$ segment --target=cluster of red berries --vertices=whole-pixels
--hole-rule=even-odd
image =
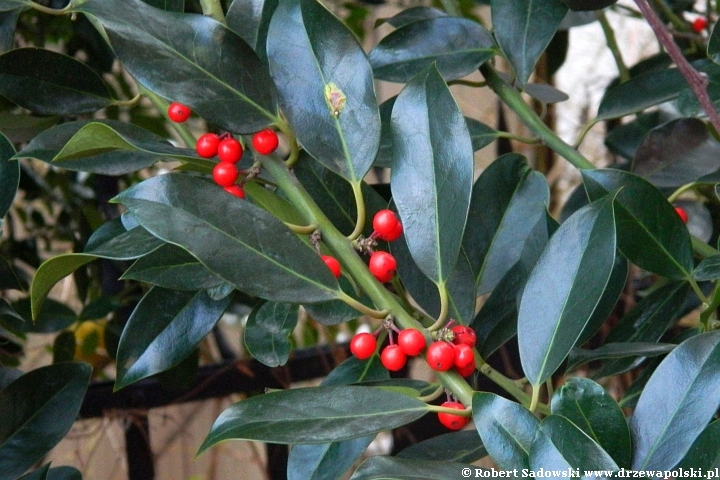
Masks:
[[[688,216],[686,212],[683,208],[679,207],[675,207],[675,210],[677,214],[678,214],[683,222],[683,223],[687,224],[688,220]]]
[[[397,332],[397,344],[393,340],[393,330],[390,330],[390,344],[384,347],[380,356],[383,366],[391,371],[397,371],[403,368],[407,361],[407,357],[416,356],[420,355],[425,348],[426,344],[426,340],[423,334],[419,330],[413,329],[406,329],[401,331]],[[350,342],[350,351],[357,358],[361,360],[365,360],[371,357],[375,352],[377,348],[377,341],[374,334],[364,332],[355,335]]]
[[[402,235],[403,229],[402,224],[397,217],[394,212],[388,209],[384,209],[377,212],[373,219],[373,233],[370,237],[390,242],[396,240]],[[388,252],[382,251],[374,251],[370,257],[368,267],[370,271],[377,280],[383,283],[389,282],[393,277],[396,271],[397,263],[393,255]]]
[[[451,334],[445,332],[441,332],[440,336],[451,338],[451,340],[439,340],[432,343],[427,349],[426,358],[427,362],[431,368],[437,371],[446,371],[454,368],[461,376],[466,377],[472,374],[475,369],[475,361],[473,349],[476,342],[476,335],[473,329],[469,327],[461,325],[457,325],[450,330]]]
[[[200,137],[196,143],[196,152],[203,158],[219,157],[219,161],[213,170],[213,178],[217,184],[223,187],[225,191],[241,198],[246,197],[242,185],[235,184],[240,174],[236,165],[240,160],[244,152],[242,144],[229,133],[219,135],[212,133],[206,133]],[[272,129],[265,129],[254,134],[252,138],[252,146],[260,155],[269,155],[277,149],[279,142],[277,134]],[[172,102],[168,108],[168,119],[180,123],[188,119],[191,113],[189,107],[177,102]]]

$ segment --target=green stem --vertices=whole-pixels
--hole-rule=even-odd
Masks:
[[[71,1],[68,5],[61,9],[56,9],[50,8],[40,4],[34,2],[30,2],[29,5],[32,8],[40,12],[52,15],[66,15],[70,10],[76,6]]]
[[[308,235],[313,233],[317,229],[317,225],[313,224],[305,226],[297,225],[286,222],[284,222],[285,224],[290,230],[299,235]]]
[[[561,139],[541,120],[516,89],[505,83],[493,68],[487,63],[480,67],[481,72],[494,92],[499,96],[501,100],[515,112],[534,135],[538,136],[542,143],[546,145],[579,169],[592,169],[596,167],[575,149]]]
[[[447,413],[465,417],[471,416],[472,412],[472,407],[470,403],[464,410],[450,408],[433,405],[428,406],[429,411],[440,413]]]
[[[386,309],[382,310],[376,310],[369,307],[363,304],[352,297],[343,292],[341,292],[338,299],[365,315],[369,316],[373,318],[382,319],[386,318],[390,311]]]
[[[416,398],[419,400],[428,403],[438,398],[443,394],[445,390],[443,386],[439,385],[437,389],[433,392],[425,396],[422,396]]]
[[[699,255],[704,258],[707,258],[716,255],[720,254],[720,251],[719,251],[708,244],[697,238],[691,235],[692,249]]]
[[[446,322],[449,310],[449,300],[447,288],[445,283],[441,283],[437,285],[440,298],[440,311],[438,316],[435,322],[427,330],[434,331],[438,330],[443,327]]]
[[[533,391],[532,392],[532,396],[530,405],[529,410],[534,413],[537,410],[539,402],[540,387],[535,385],[532,386]]]
[[[112,104],[115,106],[134,106],[138,104],[142,97],[142,94],[139,93],[132,98],[128,100],[117,100]]]
[[[226,20],[225,17],[220,0],[200,0],[200,4],[204,15],[208,16],[221,23],[226,24]]]
[[[621,83],[631,80],[631,78],[629,71],[623,60],[622,55],[617,43],[614,30],[612,28],[603,10],[598,10],[596,14],[606,39],[606,43],[613,56],[618,69]]]
[[[495,135],[499,138],[504,138],[517,141],[523,143],[530,145],[541,143],[539,138],[531,138],[525,137],[507,132],[499,132]]]
[[[720,306],[720,283],[716,283],[715,288],[712,299],[712,301],[708,307],[708,308],[703,311],[700,316],[700,323],[704,332],[711,331],[711,321],[713,314]]]
[[[597,122],[597,119],[592,119],[582,127],[573,145],[573,148],[578,149],[587,134]]]
[[[166,116],[169,104],[166,100],[139,84],[138,87],[140,93],[146,96],[161,113]],[[169,122],[170,124],[182,139],[188,148],[194,148],[196,143],[196,139],[187,126],[183,124],[175,122]]]
[[[289,200],[296,208],[306,222],[316,224],[322,233],[323,242],[332,250],[347,272],[363,290],[377,307],[389,310],[394,316],[394,323],[403,329],[410,328],[427,331],[413,316],[408,313],[390,291],[389,291],[370,274],[365,263],[355,250],[351,241],[336,228],[293,174],[280,159],[275,155],[261,158],[266,172],[270,174]],[[464,404],[469,405],[472,401],[473,390],[464,379],[454,372],[438,372],[438,379]]]
[[[695,293],[704,305],[705,305],[709,304],[709,300],[702,291],[697,283],[693,278],[689,277],[688,276],[687,280]]]
[[[348,237],[350,241],[357,239],[361,234],[364,228],[366,212],[365,209],[365,204],[362,189],[362,180],[351,183],[353,192],[355,199],[357,215],[355,227],[353,231]]]
[[[674,191],[668,198],[668,203],[672,203],[677,200],[677,198],[685,192],[695,187],[695,183],[691,182],[684,185],[683,185]]]
[[[476,364],[480,365],[479,369],[482,374],[501,387],[527,408],[532,404],[532,399],[516,382],[500,373],[487,363],[476,353]],[[546,415],[550,413],[549,408],[545,404],[540,404],[535,406],[538,411]]]

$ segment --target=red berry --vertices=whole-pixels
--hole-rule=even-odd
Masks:
[[[383,283],[389,282],[394,276],[396,268],[396,260],[390,253],[383,251],[376,251],[371,256],[369,262],[369,271],[375,276],[377,280]]]
[[[446,427],[451,430],[460,430],[468,423],[470,419],[469,417],[446,413],[438,413],[438,420]],[[466,409],[460,402],[445,402],[440,406],[447,408],[462,410]]]
[[[325,255],[320,256],[332,273],[336,278],[340,278],[341,274],[341,268],[340,264],[337,259],[331,256]]]
[[[675,210],[677,214],[678,214],[683,222],[683,223],[687,223],[688,221],[688,216],[684,209],[680,207],[675,207]]]
[[[397,345],[388,345],[381,351],[381,361],[385,368],[391,371],[397,371],[403,368],[406,363],[407,357],[400,347]]]
[[[424,335],[419,331],[413,328],[402,330],[398,335],[397,343],[404,353],[409,356],[417,356],[423,351],[426,345],[426,341]]]
[[[474,362],[463,368],[460,368],[456,367],[456,370],[459,375],[463,377],[469,377],[475,370],[475,366]]]
[[[279,141],[276,132],[270,129],[265,129],[253,135],[252,143],[255,150],[262,155],[268,155],[275,151],[279,144]]]
[[[218,147],[220,142],[218,135],[211,133],[206,133],[199,138],[196,144],[196,151],[201,157],[206,158],[210,158],[216,155],[218,151]]]
[[[465,368],[469,365],[474,364],[474,353],[471,347],[463,343],[454,345],[454,359],[453,364],[456,369],[461,369]]]
[[[704,17],[697,17],[692,24],[692,29],[697,33],[701,33],[707,26],[707,19]]]
[[[451,343],[443,341],[438,341],[431,344],[427,349],[426,358],[427,362],[432,369],[438,371],[447,371],[453,366],[454,358],[454,349]]]
[[[364,360],[370,358],[375,352],[377,345],[377,340],[372,334],[364,332],[355,335],[350,342],[350,351],[357,359]]]
[[[401,236],[403,232],[403,228],[401,223],[399,222],[398,222],[394,230],[391,232],[387,234],[378,237],[385,241],[389,242],[397,240]]]
[[[217,184],[223,187],[228,187],[234,184],[238,177],[239,173],[234,163],[226,162],[221,162],[216,164],[213,170],[213,178]]]
[[[394,230],[399,222],[394,212],[388,209],[383,209],[376,213],[373,219],[373,228],[377,235],[382,238],[384,235],[391,234]]]
[[[474,347],[476,343],[476,335],[473,329],[467,326],[459,325],[452,328],[454,335],[453,344],[459,344],[463,343],[471,347]]]
[[[232,185],[224,187],[224,190],[229,193],[239,198],[244,199],[245,197],[245,192],[243,188],[239,185],[235,184]]]
[[[243,148],[239,141],[234,138],[230,137],[222,140],[218,145],[217,150],[217,154],[220,160],[225,162],[236,163],[239,161],[243,153]]]
[[[189,107],[178,102],[172,102],[169,106],[167,111],[168,117],[172,122],[181,123],[186,121],[190,117],[191,111]]]

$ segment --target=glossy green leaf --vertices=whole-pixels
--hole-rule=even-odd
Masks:
[[[12,49],[14,43],[16,26],[20,13],[20,8],[0,11],[0,54],[4,53],[11,49]]]
[[[49,50],[37,48],[17,48],[0,55],[0,93],[18,105],[41,115],[70,115],[93,112],[112,104],[113,100],[107,87],[100,76],[89,66],[69,56]]]
[[[380,135],[380,120],[371,69],[364,52],[353,34],[321,4],[314,0],[283,0],[279,4],[271,21],[268,34],[267,49],[270,70],[279,90],[280,104],[298,140],[306,151],[328,168],[353,183],[360,181],[370,168],[378,150]]]
[[[392,122],[394,153],[392,164],[391,189],[412,257],[422,272],[436,284],[446,283],[457,262],[470,203],[474,165],[471,141],[466,123],[445,82],[436,68],[432,67],[414,78],[398,95],[392,111]]]
[[[630,424],[633,440],[633,452],[632,469],[637,470],[663,470],[672,468],[686,455],[693,443],[705,428],[720,405],[720,372],[717,367],[720,357],[720,330],[695,336],[683,342],[663,360],[647,383],[636,405]]]
[[[2,111],[0,114],[0,130],[12,143],[27,143],[42,132],[56,124],[61,118],[57,116],[43,116],[39,117],[25,112],[16,113],[12,111]]]
[[[482,25],[469,19],[446,16],[439,16],[409,23],[399,28],[382,39],[368,55],[376,79],[394,82],[406,83],[434,63],[444,79],[449,81],[464,77],[473,72],[496,53],[492,36]]]
[[[519,306],[518,319],[518,341],[523,369],[530,383],[537,387],[553,374],[563,361],[581,334],[600,302],[612,273],[616,252],[615,221],[612,196],[607,196],[579,210],[563,223],[550,240],[527,281]]]
[[[720,254],[703,259],[692,272],[692,277],[698,281],[714,281],[720,278]]]
[[[575,347],[571,351],[568,357],[567,371],[571,371],[578,366],[594,361],[632,357],[652,357],[667,354],[675,348],[675,345],[663,343],[635,342],[619,342],[615,343],[607,343],[595,349],[589,350]]]
[[[473,430],[464,430],[456,432],[446,433],[412,445],[404,449],[397,454],[397,458],[437,461],[445,461],[465,463],[471,463],[487,456],[488,454],[479,437],[477,431]]]
[[[678,321],[686,312],[683,305],[691,291],[690,285],[686,282],[672,282],[659,288],[637,303],[618,323],[606,338],[606,344],[621,343],[647,343],[658,342],[667,329]],[[625,357],[606,361],[599,371],[595,373],[594,378],[619,374],[636,366],[638,362],[636,358],[629,358]]]
[[[532,413],[523,406],[494,394],[486,392],[475,392],[473,396],[472,406],[474,423],[485,447],[490,456],[501,470],[511,470],[517,468],[529,468],[529,451],[541,422]]]
[[[152,6],[166,11],[183,12],[184,8],[185,0],[142,0],[146,3]]]
[[[4,367],[0,367],[0,390],[4,389],[8,385],[23,375],[22,371],[14,368]]]
[[[562,0],[517,0],[508,2],[504,0],[490,0],[491,7],[493,31],[498,44],[515,71],[516,78],[520,85],[525,85],[533,71],[538,60],[549,44],[566,14],[568,9]]]
[[[112,175],[118,175],[142,169],[162,160],[178,160],[203,167],[212,168],[215,163],[199,157],[194,150],[177,148],[171,145],[164,139],[131,124],[125,124],[123,134],[106,124],[93,122],[82,127],[72,136],[52,160],[53,165],[67,169]]]
[[[339,442],[316,445],[295,445],[290,451],[288,461],[287,480],[321,480],[329,478],[340,478],[354,463],[374,439],[373,435]]]
[[[598,169],[592,171],[584,170],[582,174],[586,190],[590,199],[596,199],[612,191],[620,189],[616,199],[616,206],[618,247],[626,258],[640,267],[660,275],[675,279],[687,277],[694,267],[690,237],[686,226],[659,190],[647,181],[631,173],[612,169]]]
[[[389,24],[398,29],[411,23],[422,20],[437,18],[447,17],[447,13],[432,7],[420,6],[413,6],[405,9],[386,20]]]
[[[211,331],[231,301],[231,295],[219,301],[211,299],[205,291],[182,291],[153,287],[143,297],[131,315],[123,331],[117,352],[117,379],[115,385],[116,391],[136,381],[169,369],[178,364],[194,351],[203,338]]]
[[[0,219],[6,215],[12,204],[19,184],[20,174],[20,163],[9,159],[16,153],[13,146],[7,138],[0,132]]]
[[[714,27],[718,24],[715,24],[708,39],[707,50],[707,55],[712,61],[716,63],[720,63],[720,29]]]
[[[30,5],[31,0],[0,0],[0,11],[5,11],[24,7]]]
[[[587,470],[603,470],[607,471],[606,477],[610,477],[610,473],[620,469],[607,452],[577,426],[568,419],[559,415],[550,415],[541,422],[539,429],[530,449],[530,470],[535,471],[554,471],[559,472],[580,471],[582,476],[588,476],[592,478],[593,474],[586,474]]]
[[[720,143],[710,135],[704,122],[696,118],[682,118],[671,121],[653,129],[646,135],[635,154],[632,167],[633,173],[641,176],[658,187],[671,187],[675,188],[698,179],[719,169],[720,165]]]
[[[491,143],[498,138],[500,132],[493,128],[473,118],[465,117],[471,138],[474,151],[478,151]]]
[[[257,182],[247,182],[244,187],[246,194],[246,198],[256,205],[266,210],[282,221],[298,225],[302,225],[304,221],[302,217],[294,206],[284,198]]]
[[[240,201],[222,191],[217,185],[196,177],[180,174],[169,174],[151,178],[120,194],[116,200],[125,205],[142,226],[162,240],[178,245],[188,251],[219,277],[232,284],[239,290],[269,300],[306,303],[335,299],[339,292],[337,281],[313,249],[306,245],[281,222],[270,214],[248,202]],[[188,236],[187,231],[193,231],[194,235]]]
[[[638,115],[633,120],[618,126],[610,130],[606,136],[604,142],[606,147],[612,152],[625,158],[630,161],[635,157],[635,153],[648,132],[662,123],[662,116],[660,111],[653,111],[651,112]]]
[[[121,279],[135,280],[170,289],[187,290],[200,290],[215,287],[222,283],[222,279],[216,276],[203,265],[200,261],[185,250],[172,244],[164,244],[150,254],[140,257],[123,273]]]
[[[52,449],[68,432],[75,420],[81,405],[90,379],[91,369],[90,365],[75,363],[64,363],[37,368],[23,375],[0,391],[0,468],[6,478],[14,478],[22,474]]]
[[[226,20],[229,28],[236,32],[247,44],[251,46],[261,60],[266,61],[266,41],[271,17],[278,4],[278,0],[233,0],[228,9],[226,15]]]
[[[549,198],[549,188],[543,176],[529,168],[526,158],[517,154],[508,154],[500,157],[484,170],[473,187],[467,226],[463,238],[463,244],[471,263],[478,288],[478,295],[492,291],[509,269],[520,259],[527,237],[540,219],[544,218]]]
[[[69,327],[78,319],[77,314],[69,307],[63,303],[55,300],[49,299],[44,302],[36,317],[31,316],[31,301],[27,298],[22,298],[12,304],[12,308],[26,320],[24,324],[27,332],[40,333],[53,333],[58,332]],[[35,321],[29,321],[32,317]]]
[[[379,355],[375,355],[367,360],[360,360],[353,356],[349,357],[329,373],[321,383],[324,386],[339,386],[363,382],[373,382],[389,380],[390,378],[388,370],[384,367],[380,361]]]
[[[471,472],[482,471],[489,476],[490,470],[463,463],[427,460],[409,459],[385,456],[372,456],[364,461],[349,479],[352,480],[447,480],[458,476],[468,468]]]
[[[421,401],[401,394],[372,387],[354,386],[340,386],[336,387],[322,386],[278,391],[256,396],[232,405],[217,418],[209,434],[200,448],[200,452],[221,441],[232,439],[256,440],[273,443],[314,444],[353,439],[401,426],[413,421],[427,413],[428,405]]]
[[[298,306],[293,304],[277,302],[263,302],[253,309],[248,318],[244,331],[244,344],[250,354],[260,362],[270,367],[275,367],[283,365],[287,362],[292,348],[290,337],[298,321]]]
[[[616,0],[563,0],[566,5],[573,11],[590,11],[599,10],[614,4],[618,1]]]
[[[26,474],[21,476],[16,480],[47,480],[48,476],[48,472],[50,468],[50,464],[48,463],[41,467]]]
[[[143,86],[162,97],[183,103],[208,121],[224,129],[237,133],[254,133],[274,122],[277,108],[275,90],[266,68],[248,45],[230,29],[206,16],[165,11],[154,8],[139,0],[126,0],[122,2],[108,2],[101,0],[90,0],[74,7],[73,11],[85,13],[99,26],[126,70]],[[137,18],[143,18],[142,24],[137,23]]]
[[[11,305],[5,299],[0,299],[0,326],[3,330],[1,331],[7,336],[7,331],[22,338],[26,332],[31,329],[29,322],[25,320],[22,315],[15,311]]]
[[[632,454],[630,432],[623,412],[614,399],[607,393],[603,387],[589,379],[578,377],[568,378],[563,386],[558,389],[552,397],[551,406],[552,413],[567,418],[605,450],[620,467],[629,468]]]
[[[715,420],[706,427],[693,443],[686,455],[676,468],[687,470],[692,468],[707,472],[712,469],[720,467],[720,420]]]
[[[650,107],[672,100],[677,97],[679,91],[686,87],[686,82],[681,74],[677,69],[653,70],[634,76],[631,80],[611,87],[605,93],[598,108],[597,121],[612,119],[640,112]]]

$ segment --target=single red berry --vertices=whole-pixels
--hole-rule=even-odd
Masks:
[[[217,150],[217,154],[220,160],[225,162],[236,163],[241,159],[243,152],[243,148],[239,141],[232,137],[222,139],[218,145]]]
[[[262,155],[268,155],[275,151],[279,144],[279,140],[276,132],[270,129],[265,129],[253,135],[252,139],[252,143],[255,150]]]
[[[470,418],[466,416],[462,416],[448,413],[438,413],[438,420],[446,427],[451,430],[460,430],[469,422]],[[446,408],[462,410],[466,409],[460,402],[444,402],[441,406]]]
[[[410,328],[411,329],[404,329],[398,334],[397,343],[405,354],[409,356],[417,356],[423,351],[426,345],[426,341],[424,335],[418,330]]]
[[[350,351],[355,357],[361,360],[365,360],[371,357],[375,352],[377,345],[377,340],[372,334],[365,332],[354,335],[350,343]]]
[[[469,365],[474,364],[474,354],[472,348],[466,344],[461,343],[454,345],[454,359],[453,364],[456,369],[461,369],[465,368]]]
[[[469,377],[475,370],[475,366],[474,362],[463,368],[460,368],[456,367],[456,370],[459,375],[463,377]]]
[[[383,209],[376,213],[373,218],[373,228],[377,235],[381,237],[385,235],[393,232],[399,222],[394,212],[388,209]]]
[[[199,138],[196,144],[196,151],[201,157],[206,158],[210,158],[216,155],[218,151],[218,147],[220,142],[218,135],[211,133],[206,133]]]
[[[447,371],[453,366],[454,358],[454,349],[451,343],[443,341],[433,342],[427,349],[426,358],[427,362],[432,369],[438,371]]]
[[[235,164],[228,162],[220,162],[213,168],[213,178],[217,184],[223,187],[228,187],[234,184],[238,177],[239,173]]]
[[[191,111],[189,107],[178,102],[172,102],[169,106],[167,111],[168,117],[171,121],[178,123],[184,122],[191,116]]]
[[[396,345],[389,345],[384,348],[381,353],[381,361],[384,367],[391,371],[397,371],[401,369],[405,366],[407,359],[406,355],[399,346],[395,344]]]
[[[340,264],[337,259],[331,256],[325,255],[320,256],[332,273],[336,278],[340,278],[341,274],[341,268]]]
[[[473,329],[467,326],[459,325],[452,328],[454,335],[453,344],[459,344],[463,343],[471,347],[474,347],[476,343],[476,335]]]
[[[235,184],[232,185],[224,187],[224,190],[229,193],[239,198],[244,199],[245,197],[245,192],[243,188],[239,185]]]
[[[384,251],[376,251],[371,256],[369,262],[369,271],[375,276],[377,280],[383,283],[389,282],[394,276],[396,268],[396,261],[393,255]]]
[[[397,240],[401,236],[403,232],[403,228],[401,223],[399,222],[398,222],[394,230],[391,232],[387,234],[380,236],[381,239],[385,241],[390,242]]]
[[[696,33],[700,33],[707,28],[707,19],[704,17],[697,17],[692,24],[692,28]]]
[[[687,223],[688,221],[688,216],[684,209],[680,207],[675,207],[675,210],[677,214],[678,214],[683,222],[683,223]]]

